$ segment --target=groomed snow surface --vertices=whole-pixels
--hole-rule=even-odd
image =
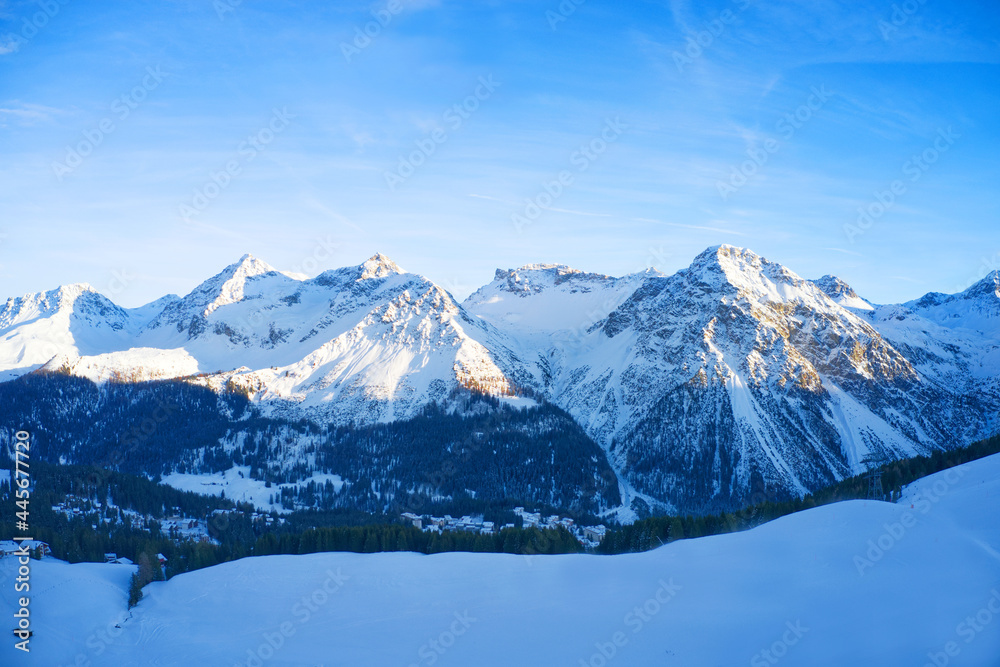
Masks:
[[[0,651],[0,665],[345,665],[567,666],[876,665],[1000,665],[1000,459],[997,455],[928,477],[908,487],[900,504],[849,501],[794,514],[746,532],[682,541],[646,553],[609,557],[582,555],[539,557],[457,553],[428,556],[407,553],[363,554],[338,553],[250,558],[182,575],[146,587],[146,598],[129,614],[124,612],[130,565],[68,564],[51,559],[33,563],[31,601],[34,635],[30,657],[15,650],[10,635]],[[4,579],[0,613],[12,623],[14,560],[0,560]]]
[[[172,473],[162,478],[163,483],[176,489],[206,495],[219,496],[225,493],[225,497],[236,502],[249,502],[262,511],[269,512],[273,510],[283,514],[290,511],[283,508],[280,502],[271,502],[272,498],[279,499],[282,488],[295,488],[306,487],[311,481],[322,488],[329,480],[338,493],[345,483],[339,475],[317,473],[294,484],[280,484],[268,487],[265,481],[250,478],[250,466],[234,466],[228,470],[220,473],[202,474]]]

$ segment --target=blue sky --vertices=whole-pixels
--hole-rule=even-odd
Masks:
[[[129,307],[171,292],[182,294],[248,251],[281,269],[310,273],[361,262],[378,250],[463,297],[492,278],[495,269],[549,261],[618,276],[652,266],[671,274],[711,244],[744,245],[808,278],[837,274],[874,302],[906,301],[929,291],[957,292],[1000,262],[1000,7],[993,2],[599,2],[462,2],[419,0],[326,3],[219,0],[108,3],[44,0],[0,5],[0,298],[84,281]]]

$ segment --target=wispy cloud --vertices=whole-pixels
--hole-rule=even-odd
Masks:
[[[4,37],[0,37],[0,56],[1,56],[16,52],[20,47],[20,43],[17,39],[13,39]]]
[[[542,210],[590,217],[603,217],[601,218],[614,217],[610,214],[584,211],[549,206],[541,206]],[[513,207],[519,207],[524,205],[522,203],[486,195],[474,194],[469,193],[468,197],[493,201]]]
[[[30,126],[42,122],[51,121],[55,116],[64,112],[62,110],[42,105],[21,102],[17,100],[7,102],[0,110],[0,126],[6,126],[8,120],[12,120],[23,126]]]
[[[824,249],[844,254],[863,258],[864,256],[863,254],[856,252],[840,248],[834,247],[825,247]]]
[[[613,217],[609,214],[597,213],[552,207],[543,207],[545,210],[577,215],[593,217]]]
[[[517,203],[491,196],[471,193],[466,196],[476,198],[498,202],[513,206]]]
[[[697,230],[709,231],[744,237],[748,237],[748,234],[729,229],[700,225],[694,225],[678,223],[668,222],[660,220],[645,218],[634,218],[634,220],[642,222],[648,222],[663,225],[681,228]]]

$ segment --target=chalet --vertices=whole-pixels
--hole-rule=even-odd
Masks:
[[[26,540],[22,541],[8,540],[0,541],[0,557],[11,555],[19,552],[22,545],[26,545],[29,552],[33,552],[40,547],[42,556],[51,556],[51,550],[48,544],[39,540]]]

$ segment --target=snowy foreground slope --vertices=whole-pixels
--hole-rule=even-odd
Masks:
[[[899,504],[851,501],[800,512],[746,532],[677,542],[647,553],[614,557],[578,556],[527,557],[491,554],[324,554],[251,558],[183,575],[146,587],[146,597],[125,621],[125,583],[131,567],[110,565],[68,565],[51,559],[35,564],[33,574],[35,632],[30,659],[16,653],[8,640],[0,651],[1,664],[186,665],[679,665],[939,665],[996,666],[1000,658],[1000,454],[922,479],[906,489]],[[13,600],[5,591],[0,612],[9,619]]]

